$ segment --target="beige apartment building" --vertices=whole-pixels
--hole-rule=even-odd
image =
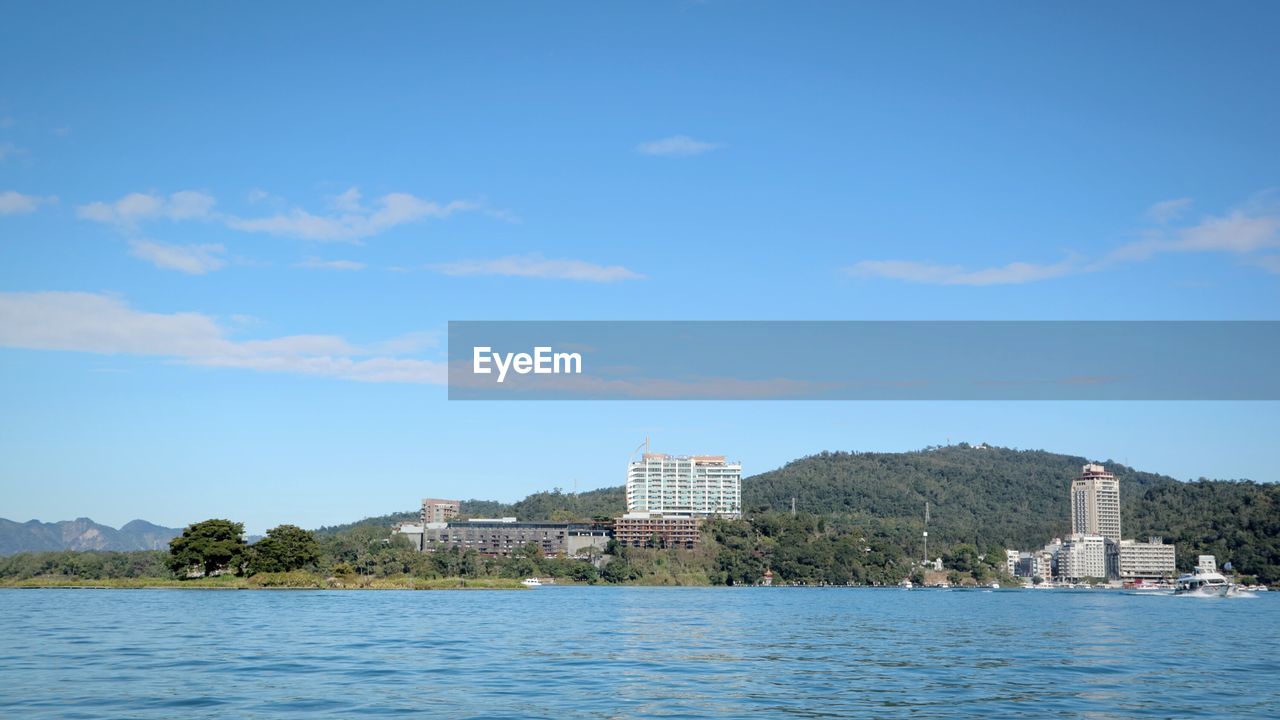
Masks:
[[[446,523],[456,518],[460,512],[460,501],[434,498],[423,498],[420,516],[420,522],[424,524],[439,523]]]
[[[1177,576],[1176,568],[1175,545],[1164,543],[1161,537],[1151,537],[1148,542],[1137,542],[1133,540],[1122,540],[1119,546],[1119,572],[1121,579],[1129,581],[1171,579]]]
[[[1071,491],[1071,518],[1073,535],[1101,536],[1118,544],[1121,539],[1121,520],[1119,483],[1115,476],[1101,465],[1092,463],[1084,465],[1080,476],[1073,480]]]

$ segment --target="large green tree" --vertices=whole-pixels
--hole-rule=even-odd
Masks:
[[[249,569],[251,574],[263,572],[284,572],[306,568],[317,564],[320,557],[320,546],[313,533],[291,524],[284,524],[268,530],[267,535],[252,546],[249,555]]]
[[[239,574],[243,568],[247,546],[243,538],[243,524],[224,519],[211,519],[191,525],[184,529],[183,534],[170,542],[169,567],[181,577],[189,576],[194,572],[207,576],[218,574],[229,570]]]

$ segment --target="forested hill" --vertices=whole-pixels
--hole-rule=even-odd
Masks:
[[[492,517],[516,517],[523,521],[554,521],[587,520],[597,517],[614,518],[625,511],[625,491],[619,486],[574,493],[565,493],[559,489],[535,493],[513,503],[476,499],[461,501],[461,516],[469,518]],[[418,520],[419,514],[418,510],[407,510],[341,525],[324,527],[317,530],[320,535],[334,534],[362,526],[389,526],[397,522]]]
[[[1069,532],[1069,486],[1087,458],[1037,451],[1024,451],[964,444],[902,453],[868,453],[826,452],[796,460],[780,468],[744,480],[743,501],[747,511],[789,509],[793,496],[799,511],[818,513],[846,513],[898,523],[921,533],[926,500],[930,505],[930,535],[941,543],[964,542],[986,546],[995,542],[1006,547],[1029,548]],[[1127,509],[1149,489],[1178,482],[1170,477],[1140,472],[1108,460],[1103,464],[1120,479],[1123,509]],[[1123,511],[1122,526],[1130,514]]]
[[[963,444],[904,453],[862,453],[828,452],[796,460],[781,468],[743,480],[744,507],[749,511],[789,509],[794,496],[797,510],[821,514],[848,513],[877,523],[894,536],[919,540],[926,499],[930,504],[930,540],[941,547],[960,542],[1031,550],[1069,532],[1070,484],[1088,458],[1038,451],[1024,451]],[[1180,482],[1171,477],[1138,471],[1107,459],[1101,463],[1121,481],[1123,536],[1139,539],[1158,534],[1178,544],[1179,566],[1185,566],[1199,553],[1211,553],[1257,572],[1264,566],[1280,570],[1280,485],[1237,481]]]

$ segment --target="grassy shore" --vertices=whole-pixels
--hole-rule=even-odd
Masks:
[[[403,576],[384,578],[353,576],[328,577],[308,572],[290,572],[286,573],[262,573],[249,577],[222,576],[184,580],[157,577],[90,579],[53,576],[0,580],[0,588],[84,588],[107,589],[141,589],[148,588],[249,590],[268,589],[377,590],[444,590],[467,589],[525,589],[517,579],[434,578],[428,579]]]

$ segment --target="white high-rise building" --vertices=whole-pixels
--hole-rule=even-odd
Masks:
[[[1085,464],[1080,476],[1073,480],[1071,491],[1072,534],[1102,536],[1117,544],[1121,539],[1120,493],[1118,480],[1100,464]]]
[[[679,456],[645,452],[641,458],[629,464],[626,485],[627,512],[704,517],[741,517],[741,463],[727,462],[725,456]]]

